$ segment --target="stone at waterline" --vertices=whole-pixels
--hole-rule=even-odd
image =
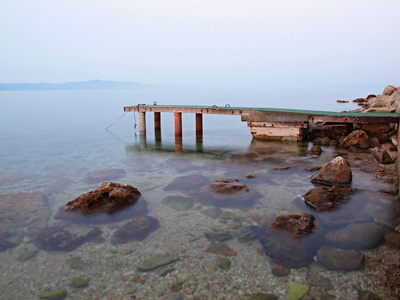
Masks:
[[[100,170],[95,170],[90,173],[87,180],[90,183],[97,183],[101,182],[114,180],[122,178],[126,176],[126,171],[122,169],[98,169]]]
[[[327,211],[335,209],[339,204],[344,202],[349,199],[350,195],[358,191],[357,189],[353,189],[348,187],[338,187],[334,186],[332,187],[320,186],[310,190],[305,194],[303,195],[305,203],[318,211]]]
[[[159,254],[157,254],[147,259],[142,263],[138,266],[138,270],[142,272],[147,272],[156,269],[156,268],[170,264],[179,260],[179,256],[175,254],[163,253]]]
[[[201,188],[200,192],[195,195],[196,199],[200,202],[207,205],[211,205],[219,207],[249,207],[253,205],[257,199],[261,198],[261,194],[256,191],[250,190],[247,185],[241,182],[235,178],[224,178],[205,185]]]
[[[372,248],[376,246],[383,240],[386,230],[381,226],[375,223],[354,223],[356,224],[351,224],[341,229],[327,233],[325,236],[325,240],[329,243],[340,248],[345,249],[352,249],[359,250],[368,249]]]
[[[314,183],[318,183],[326,185],[335,185],[337,186],[350,185],[352,181],[352,173],[349,162],[344,158],[339,156],[326,163],[321,169],[311,176],[311,181]]]
[[[321,147],[317,145],[314,145],[310,148],[309,153],[312,155],[319,155],[317,156],[321,155],[322,151]]]
[[[80,233],[77,229],[73,230],[66,229],[56,226],[44,229],[34,238],[33,242],[39,249],[51,251],[71,251],[77,248],[83,244],[94,240],[101,236],[102,232],[99,228],[95,227],[91,227],[81,228]]]
[[[147,213],[147,202],[141,198],[141,194],[134,186],[127,184],[122,184],[111,182],[103,182],[100,187],[81,195],[75,199],[68,202],[65,206],[61,207],[55,216],[55,219],[64,219],[69,221],[95,223],[111,222],[118,221],[138,215],[142,215]]]
[[[189,209],[193,207],[194,202],[193,198],[175,195],[171,195],[166,197],[160,202],[164,205],[179,211],[184,211]]]
[[[119,228],[114,232],[111,238],[111,244],[122,244],[134,241],[141,241],[145,239],[149,234],[159,228],[159,223],[157,219],[151,216],[137,216],[130,221]]]
[[[375,147],[373,150],[373,155],[379,164],[391,164],[394,162],[388,152],[384,149],[379,147]]]
[[[368,149],[370,145],[369,144],[369,137],[367,133],[365,131],[361,130],[356,130],[352,132],[345,138],[343,140],[340,144],[340,146],[344,148],[348,148],[352,146],[361,149]]]
[[[0,218],[1,222],[0,231],[0,251],[16,246],[21,243],[24,236],[33,237],[44,228],[47,226],[47,222],[50,213],[46,199],[44,195],[36,193],[32,194],[26,193],[19,193],[15,194],[10,194],[0,195]]]
[[[347,250],[332,248],[323,248],[317,251],[317,258],[318,262],[325,266],[328,270],[340,270],[353,271],[361,269],[364,265],[365,261],[365,256],[362,252],[355,250]]]
[[[184,190],[182,191],[189,190],[193,190],[197,189],[207,183],[208,179],[208,178],[202,175],[196,174],[198,175],[191,175],[181,176],[176,178],[163,189],[166,190]]]

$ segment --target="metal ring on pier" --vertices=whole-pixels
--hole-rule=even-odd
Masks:
[[[226,104],[225,107],[229,108],[230,106],[230,104]]]
[[[218,107],[215,105],[213,105],[212,108],[214,108],[214,109]]]
[[[155,101],[153,101],[153,105],[155,105],[156,107],[157,103],[156,101]]]

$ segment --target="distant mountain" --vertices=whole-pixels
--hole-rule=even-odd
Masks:
[[[113,81],[91,80],[92,81],[70,82],[57,84],[49,83],[0,83],[0,91],[24,91],[47,90],[101,90],[124,89],[141,89],[154,88],[154,86],[147,85],[133,82],[117,82]]]

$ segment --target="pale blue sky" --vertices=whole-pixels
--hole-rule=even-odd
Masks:
[[[248,0],[244,1],[230,0],[199,1],[172,0],[123,1],[119,0],[0,0],[0,82],[61,82],[97,79],[120,81],[133,81],[149,84],[194,84],[230,87],[283,87],[287,85],[311,85],[319,83],[367,84],[389,84],[400,85],[400,38],[399,0]]]

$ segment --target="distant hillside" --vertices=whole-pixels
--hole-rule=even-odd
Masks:
[[[57,84],[47,83],[6,83],[0,84],[0,91],[24,91],[47,90],[101,90],[124,89],[139,89],[154,88],[153,86],[132,82],[116,82],[112,81],[92,80],[93,81],[71,82]]]

